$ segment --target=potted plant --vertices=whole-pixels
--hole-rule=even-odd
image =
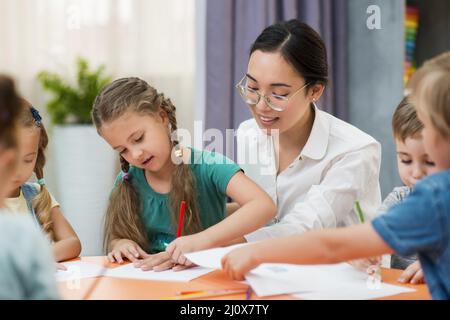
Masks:
[[[88,62],[82,58],[77,58],[76,81],[72,84],[61,76],[53,72],[43,71],[38,74],[38,80],[46,91],[50,92],[52,96],[47,105],[47,110],[53,124],[52,139],[56,177],[60,204],[65,215],[79,235],[83,248],[82,255],[100,255],[102,251],[102,220],[106,207],[110,191],[113,184],[117,161],[114,153],[111,149],[98,135],[91,121],[90,113],[95,97],[104,86],[111,81],[111,77],[106,75],[104,65],[94,70],[90,70]]]

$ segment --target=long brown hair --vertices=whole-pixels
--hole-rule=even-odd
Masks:
[[[95,99],[92,114],[93,122],[99,132],[102,125],[118,118],[126,112],[131,110],[140,114],[155,116],[162,110],[168,117],[171,131],[167,138],[171,140],[172,152],[177,155],[181,148],[176,138],[177,123],[175,114],[176,109],[171,100],[139,78],[119,78],[104,88]],[[107,251],[112,240],[125,238],[135,241],[144,249],[149,247],[149,239],[146,237],[140,214],[141,210],[138,194],[130,181],[134,177],[127,179],[122,179],[115,188],[111,195],[105,218],[104,247]],[[172,174],[171,189],[169,196],[171,219],[174,227],[178,219],[177,213],[182,200],[186,201],[185,219],[183,225],[183,234],[192,234],[202,229],[196,204],[196,197],[194,176],[188,164],[178,161]],[[124,174],[129,172],[129,163],[121,156],[121,167]]]
[[[33,206],[43,230],[53,238],[53,226],[51,218],[51,207],[52,201],[51,196],[44,182],[44,169],[46,161],[45,152],[49,141],[47,132],[43,123],[39,118],[36,118],[36,110],[29,103],[24,100],[25,107],[22,111],[19,117],[19,126],[26,128],[33,128],[39,130],[39,140],[37,158],[36,163],[34,168],[34,172],[38,181],[41,181],[40,186],[40,191],[33,200]]]

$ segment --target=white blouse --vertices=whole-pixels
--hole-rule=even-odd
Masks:
[[[308,141],[299,155],[287,168],[278,175],[274,150],[274,138],[265,134],[258,126],[254,119],[246,120],[239,126],[237,134],[237,154],[238,162],[247,175],[269,194],[277,206],[277,216],[270,224],[244,237],[248,242],[302,233],[308,230],[339,227],[358,223],[358,218],[353,209],[355,201],[359,201],[368,221],[374,218],[381,203],[379,176],[381,157],[381,146],[375,139],[355,127],[316,108],[313,126]]]

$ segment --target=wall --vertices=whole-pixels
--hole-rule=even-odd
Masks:
[[[348,13],[348,28],[349,32],[348,39],[348,68],[349,121],[378,140],[382,145],[381,185],[383,197],[395,186],[401,185],[397,172],[395,151],[391,131],[391,119],[393,111],[402,98],[403,89],[404,29],[404,0],[349,0]],[[366,11],[370,5],[376,5],[380,7],[381,29],[370,30],[365,23],[370,15]]]

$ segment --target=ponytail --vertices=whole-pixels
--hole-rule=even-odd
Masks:
[[[196,233],[202,230],[202,228],[198,212],[196,197],[195,182],[195,178],[190,168],[189,164],[185,164],[180,158],[181,161],[177,161],[175,169],[172,174],[172,188],[170,194],[170,202],[172,223],[175,227],[178,223],[178,214],[181,201],[185,201],[186,205],[182,234],[186,235]],[[177,138],[173,136],[177,129],[177,123],[175,115],[176,108],[172,103],[170,99],[165,99],[163,94],[159,94],[160,108],[168,115],[171,131],[172,150],[175,156],[175,157],[182,158],[182,151]]]
[[[40,131],[40,135],[37,158],[34,170],[37,179],[40,186],[40,191],[38,195],[33,199],[33,206],[36,213],[39,221],[44,231],[48,234],[54,240],[53,225],[51,218],[51,207],[52,201],[51,196],[45,184],[44,175],[44,168],[46,161],[45,150],[48,144],[48,136],[45,129],[41,123],[39,123]]]
[[[110,250],[111,241],[117,239],[129,239],[137,243],[142,248],[146,250],[148,246],[148,241],[146,237],[139,213],[141,212],[139,197],[131,182],[132,177],[128,175],[129,169],[129,164],[122,156],[121,159],[122,177],[116,187],[112,192],[105,217],[104,231],[104,241],[103,245],[105,252],[111,251]]]

